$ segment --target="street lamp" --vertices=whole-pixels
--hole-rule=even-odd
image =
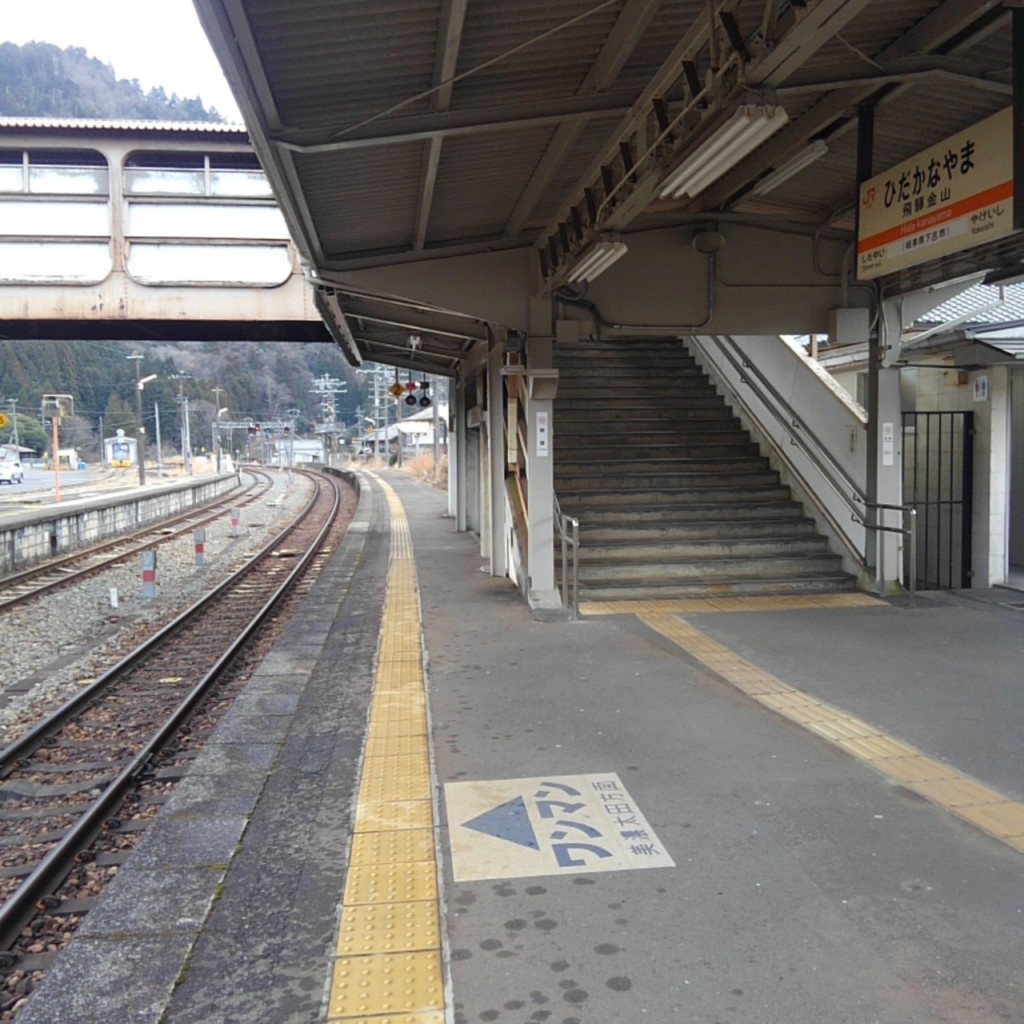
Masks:
[[[142,416],[142,395],[145,384],[157,379],[158,374],[151,374],[136,381],[136,397],[138,428],[137,437],[139,476],[139,486],[145,485],[145,429]],[[138,373],[138,363],[136,363],[136,373]]]
[[[219,407],[216,412],[214,428],[213,448],[216,454],[216,472],[221,473],[222,444],[219,429],[219,425],[221,417],[224,413],[229,412],[228,407]],[[214,389],[219,399],[219,394],[222,389]]]

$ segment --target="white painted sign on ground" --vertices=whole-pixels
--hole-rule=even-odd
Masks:
[[[675,864],[615,772],[589,775],[553,776],[525,779],[449,783],[444,786],[454,881],[459,882],[489,879],[670,867]]]

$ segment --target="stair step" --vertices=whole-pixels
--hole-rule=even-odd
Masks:
[[[772,579],[752,579],[740,576],[730,579],[720,579],[710,583],[699,582],[654,584],[628,583],[612,583],[597,585],[580,585],[580,600],[596,602],[677,600],[681,599],[734,596],[775,596],[799,594],[824,594],[846,592],[856,589],[854,578],[843,572],[805,577]]]
[[[853,589],[854,581],[784,484],[700,367],[677,339],[630,341],[555,345],[555,365],[563,370],[554,410],[556,492],[562,512],[580,519],[580,583],[582,600],[651,599],[734,594],[818,593]]]
[[[816,553],[803,555],[798,553],[791,555],[775,555],[724,557],[685,560],[667,563],[658,559],[648,561],[600,562],[581,561],[579,567],[581,585],[602,585],[618,581],[666,584],[677,582],[711,582],[723,579],[740,579],[805,578],[820,573],[838,573],[841,563],[838,555]]]
[[[571,475],[567,470],[559,470],[555,477],[556,494],[568,493],[578,495],[583,492],[604,494],[612,490],[626,498],[653,491],[694,489],[700,491],[770,488],[778,483],[778,476],[773,470],[716,473],[712,470],[702,470],[673,472],[663,471],[652,473],[622,473],[612,476]]]
[[[634,389],[624,390],[618,385],[565,388],[560,384],[554,407],[556,411],[582,404],[593,411],[594,404],[598,404],[602,407],[622,407],[655,408],[667,411],[687,407],[715,407],[719,404],[724,404],[724,399],[709,391],[707,385],[684,386],[661,392],[653,392],[649,389]]]
[[[594,511],[606,508],[630,507],[635,508],[677,508],[682,505],[712,505],[719,506],[792,500],[789,488],[781,484],[774,487],[737,487],[724,484],[718,487],[641,490],[626,493],[618,492],[555,489],[562,511],[576,515],[574,510],[581,507]]]
[[[683,561],[699,563],[714,559],[757,558],[786,558],[816,555],[833,558],[823,537],[813,534],[802,537],[769,536],[757,538],[722,537],[687,540],[645,540],[637,538],[621,539],[613,543],[594,543],[590,537],[581,538],[580,567],[598,563],[605,566],[627,563],[643,571],[645,562],[656,562],[661,566],[670,566]]]
[[[748,450],[753,454],[760,450],[747,434],[738,429],[706,429],[692,435],[673,429],[661,430],[627,431],[619,423],[595,425],[594,431],[567,433],[560,421],[557,442],[559,455],[570,453],[574,459],[576,454],[618,450],[641,451],[647,448],[665,452],[692,451],[697,454]]]
[[[598,478],[608,485],[615,485],[620,480],[630,480],[640,476],[654,479],[663,473],[668,477],[676,475],[686,476],[706,473],[743,475],[755,472],[770,472],[767,460],[758,454],[748,455],[725,454],[696,457],[595,458],[560,466],[555,473],[556,480],[567,482],[582,477]]]
[[[583,380],[570,377],[560,378],[556,403],[570,397],[575,398],[598,396],[612,400],[649,398],[659,400],[684,395],[706,394],[710,385],[706,376],[693,376],[681,377],[673,371],[669,374],[659,374],[657,380],[611,376],[604,378],[597,378],[589,374]],[[663,383],[667,378],[671,383]]]
[[[786,518],[757,518],[728,520],[720,518],[682,522],[659,523],[640,520],[628,524],[594,525],[591,517],[587,518],[585,527],[581,523],[580,536],[581,551],[607,546],[626,545],[648,542],[667,544],[675,542],[691,543],[702,541],[716,541],[726,544],[739,543],[754,539],[769,538],[784,541],[810,537],[821,541],[813,522],[799,515],[799,509],[794,505],[794,514]]]
[[[686,505],[675,504],[652,507],[632,506],[617,506],[601,509],[585,507],[578,509],[582,529],[649,529],[697,527],[710,526],[730,531],[758,523],[767,527],[785,523],[790,530],[795,522],[813,523],[805,518],[800,505],[791,501],[774,501],[770,503],[749,502],[725,505],[713,503]],[[563,504],[563,512],[568,511]]]
[[[621,409],[617,406],[613,409],[597,409],[594,402],[583,402],[574,408],[555,408],[555,421],[560,432],[586,431],[598,427],[606,427],[611,423],[625,423],[639,430],[660,430],[673,429],[679,431],[698,429],[706,424],[713,424],[715,429],[722,429],[722,423],[736,424],[735,429],[742,429],[731,410],[725,406],[697,406],[668,410],[663,407]]]
[[[681,444],[675,447],[651,445],[631,447],[627,444],[606,446],[593,442],[568,447],[560,440],[558,447],[558,457],[576,467],[599,467],[613,467],[635,465],[692,465],[696,463],[725,467],[733,462],[759,460],[762,467],[766,466],[767,462],[753,445],[719,445],[703,447]]]

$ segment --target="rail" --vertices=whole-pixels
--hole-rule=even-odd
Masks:
[[[564,515],[561,510],[556,496],[554,502],[554,517],[561,544],[561,575],[560,590],[563,608],[569,609],[573,620],[579,619],[579,520],[575,517]],[[569,556],[571,548],[571,567]]]
[[[908,582],[909,604],[911,608],[916,607],[917,519],[917,510],[913,505],[899,505],[864,501],[865,510],[884,511],[897,511],[903,513],[903,523],[910,523],[901,527],[894,527],[882,525],[877,522],[869,523],[865,515],[861,523],[868,531],[895,533],[909,538],[909,559],[905,574]],[[884,544],[878,548],[878,577],[879,597],[884,596]]]
[[[18,762],[27,758],[68,722],[78,719],[86,707],[97,700],[183,628],[203,623],[203,616],[214,603],[234,591],[243,592],[256,609],[243,629],[219,652],[216,661],[200,680],[182,679],[181,694],[167,698],[177,702],[172,711],[155,725],[155,731],[148,737],[138,737],[140,746],[115,765],[119,773],[103,786],[81,814],[28,872],[9,899],[0,906],[0,960],[11,961],[20,931],[67,876],[75,860],[101,830],[106,819],[120,803],[134,781],[169,742],[258,627],[272,614],[276,604],[319,552],[340,504],[336,486],[331,510],[326,523],[283,578],[275,573],[265,589],[244,584],[260,558],[266,559],[310,515],[320,491],[320,487],[299,518],[270,541],[245,564],[42,721],[0,751],[0,775],[6,777]]]

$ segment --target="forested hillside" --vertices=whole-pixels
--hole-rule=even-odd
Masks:
[[[101,435],[136,431],[135,376],[159,375],[144,390],[144,418],[149,436],[154,437],[159,413],[162,439],[172,442],[177,436],[179,397],[188,397],[193,439],[198,447],[206,443],[218,407],[227,410],[224,419],[266,421],[285,418],[289,409],[298,409],[299,430],[320,419],[319,396],[314,393],[313,380],[325,376],[346,382],[348,393],[336,396],[339,422],[353,423],[357,404],[365,403],[363,383],[333,345],[269,343],[189,343],[175,344],[74,341],[4,341],[0,308],[0,414],[18,413],[19,440],[41,452],[48,439],[39,424],[41,399],[43,394],[69,394],[74,398],[75,418],[62,426],[62,438],[91,458],[99,455]],[[206,109],[198,98],[183,99],[156,88],[145,95],[137,82],[117,79],[112,68],[73,46],[63,50],[48,43],[0,44],[0,116],[90,117],[107,119],[222,120],[215,109]],[[0,429],[0,443],[7,443],[13,431],[8,427]],[[137,351],[144,357],[139,362],[127,358]]]
[[[0,116],[29,116],[210,121],[223,121],[215,108],[206,109],[199,97],[183,98],[172,93],[169,97],[162,88],[154,88],[145,94],[137,80],[118,79],[111,66],[89,56],[84,49],[75,47],[63,49],[49,43],[33,42],[19,46],[5,41],[0,46]]]
[[[159,415],[162,440],[173,442],[177,436],[179,398],[188,398],[193,440],[198,447],[207,443],[218,408],[226,409],[223,420],[271,421],[289,419],[289,410],[297,409],[296,424],[301,433],[320,419],[320,398],[313,381],[325,377],[341,382],[336,387],[348,389],[335,396],[339,424],[353,424],[358,404],[367,405],[364,380],[345,362],[336,346],[326,344],[233,342],[137,343],[79,341],[0,341],[0,413],[18,412],[20,441],[38,449],[46,434],[31,427],[39,418],[43,394],[70,394],[74,400],[74,420],[62,425],[62,438],[86,454],[98,456],[100,436],[111,436],[120,428],[133,435],[136,428],[135,380],[137,363],[140,378],[156,373],[157,379],[145,385],[143,418],[150,437],[155,437]],[[11,428],[0,429],[0,443],[8,442]],[[137,352],[143,356],[139,361],[128,358]]]

